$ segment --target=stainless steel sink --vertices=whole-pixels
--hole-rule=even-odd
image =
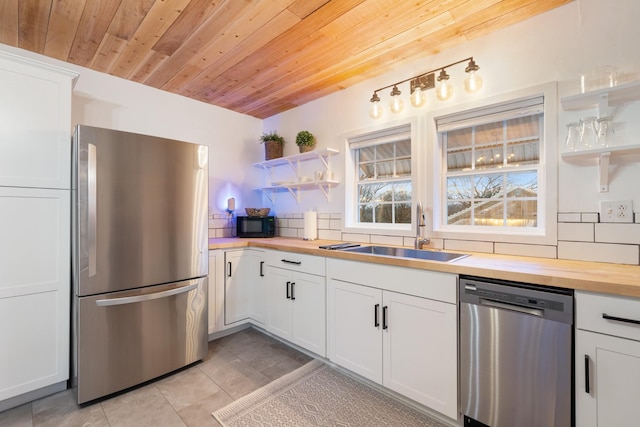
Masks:
[[[468,254],[462,254],[429,250],[421,250],[399,247],[375,246],[361,246],[342,249],[343,251],[394,257],[419,259],[446,262],[451,262],[469,256]]]

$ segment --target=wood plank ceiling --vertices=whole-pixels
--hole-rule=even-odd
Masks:
[[[566,3],[570,0],[128,0],[0,0],[0,43],[17,47],[260,118],[266,118],[386,72],[401,64],[421,58],[523,20]]]

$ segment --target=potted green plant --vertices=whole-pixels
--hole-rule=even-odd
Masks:
[[[281,157],[283,156],[283,146],[285,142],[284,138],[275,131],[272,131],[268,133],[264,133],[260,138],[260,142],[265,144],[265,160],[269,160]]]
[[[301,154],[302,153],[312,150],[315,146],[316,141],[314,136],[308,131],[304,130],[299,132],[296,137],[296,144],[299,148]]]

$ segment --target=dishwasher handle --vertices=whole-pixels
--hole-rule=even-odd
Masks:
[[[532,315],[539,317],[543,317],[544,311],[540,309],[529,308],[507,303],[500,302],[484,298],[480,298],[480,305],[488,306],[489,307],[508,310],[513,311],[520,313]]]

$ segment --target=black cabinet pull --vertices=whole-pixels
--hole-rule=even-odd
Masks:
[[[633,324],[638,325],[640,325],[640,320],[637,320],[624,318],[613,316],[608,315],[605,313],[602,314],[603,319]]]
[[[380,304],[375,304],[374,309],[374,327],[376,327],[376,328],[380,326],[379,319],[379,310]]]
[[[384,306],[382,310],[382,329],[384,330],[388,329],[387,318],[387,312],[388,306]]]
[[[300,261],[293,261],[285,259],[281,259],[281,262],[288,263],[288,264],[301,265],[302,262]]]
[[[264,261],[262,261],[260,262],[260,266],[259,273],[260,277],[264,277],[264,273],[263,269],[264,265]]]
[[[291,300],[295,300],[295,295],[294,291],[295,287],[295,282],[291,282]]]
[[[590,359],[588,355],[585,355],[584,364],[585,362],[585,392],[590,395]]]
[[[231,277],[232,275],[232,263],[230,262],[228,262],[228,277]]]
[[[286,297],[287,299],[291,299],[290,288],[291,281],[287,281],[286,284]]]

